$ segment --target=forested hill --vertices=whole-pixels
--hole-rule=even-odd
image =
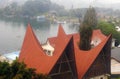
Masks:
[[[32,17],[38,15],[40,15],[44,13],[44,14],[49,12],[50,11],[57,11],[59,14],[60,12],[59,11],[64,10],[64,7],[52,2],[49,0],[27,0],[24,4],[20,5],[18,5],[18,3],[11,1],[5,2],[7,1],[0,1],[4,3],[9,3],[6,5],[4,4],[4,7],[0,9],[1,14],[0,15],[3,14],[3,16],[12,16],[10,15],[15,16],[25,16]],[[62,13],[64,13],[63,11]]]

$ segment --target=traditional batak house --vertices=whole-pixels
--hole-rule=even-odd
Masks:
[[[40,44],[33,31],[29,23],[27,29],[27,30],[21,50],[19,58],[19,61],[24,61],[27,66],[27,67],[34,68],[35,68],[37,73],[40,73],[47,74],[53,79],[107,79],[108,75],[109,77],[111,73],[110,67],[111,47],[111,35],[107,36],[103,35],[100,30],[94,30],[93,33],[92,40],[91,45],[92,43],[92,49],[88,51],[86,51],[80,50],[78,46],[80,38],[79,37],[79,33],[66,35],[61,25],[59,26],[58,33],[56,37],[48,38],[47,43],[44,45],[40,45]]]

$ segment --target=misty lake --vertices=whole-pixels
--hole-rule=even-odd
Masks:
[[[9,53],[20,50],[23,42],[26,30],[27,24],[30,23],[32,27],[34,32],[38,39],[40,43],[45,43],[48,37],[53,37],[57,35],[58,28],[59,24],[51,24],[48,22],[44,22],[38,23],[35,21],[28,22],[28,21],[17,22],[9,20],[2,20],[4,19],[0,20],[0,54],[7,53]],[[74,33],[78,32],[79,27],[78,26],[74,26],[70,24],[62,24],[63,27],[67,35],[68,34]]]

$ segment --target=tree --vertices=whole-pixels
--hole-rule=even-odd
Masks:
[[[49,6],[50,2],[51,4],[50,0],[29,0],[23,5],[22,9],[22,13],[23,15],[32,16],[43,13],[48,12],[50,8],[50,4]]]
[[[97,22],[96,13],[93,7],[89,7],[91,8],[88,8],[86,14],[84,15],[84,19],[81,26],[80,27],[80,41],[79,48],[82,50],[90,50],[91,48],[91,44],[92,32],[92,28],[95,28],[97,26]]]
[[[93,7],[89,7],[91,8],[88,8],[86,14],[85,13],[83,22],[84,24],[88,24],[90,27],[95,28],[97,27],[97,18],[95,9]]]
[[[65,10],[64,6],[61,6],[55,3],[51,3],[50,6],[50,10],[53,11],[54,11],[58,14],[56,15],[63,16],[68,16],[68,14],[67,10]]]
[[[108,36],[110,34],[112,34],[113,38],[115,38],[118,44],[119,42],[120,44],[120,32],[117,32],[115,28],[115,27],[116,26],[111,23],[106,22],[102,21],[100,21],[99,23],[98,21],[98,25],[97,28],[101,30],[103,34],[107,35]]]
[[[10,4],[4,8],[0,9],[1,11],[2,9],[2,13],[0,15],[8,16],[12,17],[10,16],[15,16],[13,17],[18,16],[21,14],[21,7],[20,9],[21,5],[20,7],[16,2],[14,2]]]
[[[80,30],[80,41],[79,48],[82,50],[90,50],[91,48],[91,44],[89,43],[91,43],[92,29],[89,25],[85,24],[82,24]]]
[[[5,62],[0,62],[0,79],[9,79],[10,75],[11,71],[10,73],[10,66],[8,62],[4,61]]]
[[[41,74],[36,73],[35,70],[36,69],[31,68],[27,68],[27,66],[23,63],[25,62],[18,62],[17,58],[16,60],[14,60],[12,64],[7,63],[9,62],[3,61],[5,62],[0,62],[0,79],[49,79],[51,78],[46,75],[39,73]]]

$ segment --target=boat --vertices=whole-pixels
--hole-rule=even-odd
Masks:
[[[42,15],[41,16],[37,16],[37,21],[40,22],[46,21],[46,16]]]

